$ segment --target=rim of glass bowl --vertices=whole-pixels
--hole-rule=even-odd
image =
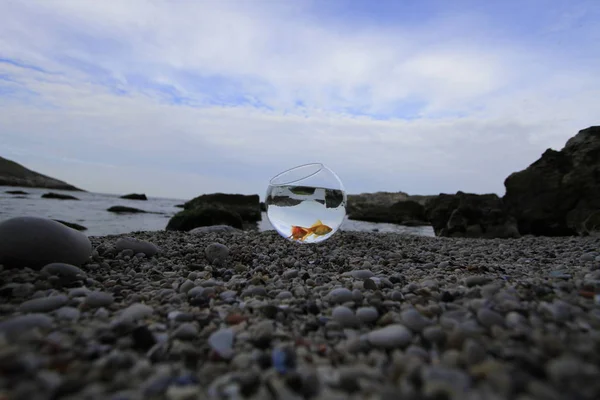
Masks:
[[[269,184],[272,186],[281,186],[291,184],[311,177],[317,174],[322,171],[326,167],[321,163],[307,163],[290,168],[278,174],[269,180]],[[297,169],[307,167],[309,166],[315,166],[319,168],[316,171],[296,179],[292,180],[275,183],[277,179],[290,172]]]

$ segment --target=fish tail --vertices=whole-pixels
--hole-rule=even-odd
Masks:
[[[319,218],[309,229],[311,228],[315,228],[315,227],[323,225],[323,224]]]

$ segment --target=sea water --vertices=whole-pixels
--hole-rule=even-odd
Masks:
[[[285,185],[270,186],[267,192],[265,204],[269,221],[278,233],[285,238],[303,243],[315,243],[324,241],[334,235],[346,218],[346,209],[347,197],[343,190],[318,187]],[[309,235],[302,241],[290,237],[293,232],[293,227],[310,228],[319,222],[332,229],[329,233],[318,235]]]

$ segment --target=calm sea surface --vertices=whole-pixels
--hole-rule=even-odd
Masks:
[[[0,221],[17,216],[35,216],[61,220],[79,224],[89,228],[84,232],[89,236],[98,236],[127,233],[137,231],[151,231],[164,230],[170,218],[182,209],[175,206],[183,203],[187,200],[176,199],[154,198],[149,197],[147,201],[141,201],[121,199],[118,195],[84,192],[77,192],[32,188],[24,188],[0,186]],[[435,236],[432,227],[409,227],[392,224],[363,222],[346,219],[340,229],[348,231],[372,231],[405,233],[426,236]],[[118,205],[134,207],[154,214],[116,214],[107,211],[107,208]],[[62,200],[41,198],[41,195],[48,192],[71,195],[76,197],[80,200]],[[259,231],[274,230],[264,212],[263,218],[258,225]],[[5,193],[12,190],[21,190],[29,194],[18,196]]]

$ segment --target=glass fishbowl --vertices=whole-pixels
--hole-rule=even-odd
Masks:
[[[320,163],[311,163],[298,166],[282,172],[271,179],[267,191],[265,203],[267,215],[270,222],[279,234],[288,240],[300,243],[318,243],[328,239],[339,229],[346,216],[347,196],[342,183],[338,176],[326,166]]]

